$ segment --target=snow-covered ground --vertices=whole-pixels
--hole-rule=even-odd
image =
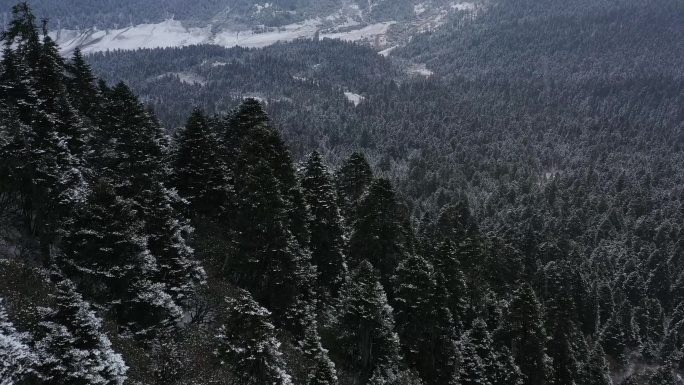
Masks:
[[[364,97],[358,94],[357,94],[350,92],[344,92],[344,94],[348,100],[352,102],[356,107],[363,99],[364,101]]]
[[[394,46],[393,46],[378,52],[378,54],[379,54],[386,57],[390,55],[392,51],[399,47],[396,45]]]
[[[85,31],[71,30],[63,30],[52,32],[52,36],[62,48],[63,53],[69,53],[79,46],[85,54],[110,50],[133,50],[143,48],[155,48],[178,47],[201,44],[214,44],[226,47],[238,46],[259,48],[271,45],[278,42],[288,42],[301,38],[313,38],[323,23],[324,19],[316,18],[299,23],[287,25],[264,33],[255,33],[251,30],[241,31],[224,30],[213,34],[210,26],[202,28],[185,28],[180,21],[170,20],[155,24],[143,24],[128,28],[112,30],[97,30],[93,29]],[[330,38],[350,41],[373,40],[387,33],[388,28],[395,22],[382,22],[343,32],[334,32],[320,33],[320,38]],[[347,27],[353,24],[347,21],[342,25]]]
[[[430,76],[434,74],[433,71],[429,70],[426,66],[425,64],[419,64],[411,67],[406,70],[410,74],[415,74],[423,76]]]
[[[475,8],[475,4],[471,2],[462,2],[458,3],[453,1],[450,5],[452,9],[461,11],[468,10],[474,10]]]

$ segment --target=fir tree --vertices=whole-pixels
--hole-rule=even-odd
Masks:
[[[613,383],[610,374],[609,368],[605,358],[605,354],[600,344],[596,344],[596,345],[587,359],[583,369],[583,373],[584,379],[583,384],[592,385],[612,385]]]
[[[656,370],[649,380],[648,385],[677,385],[679,382],[676,377],[672,371],[672,369],[667,366],[662,366]]]
[[[411,256],[400,264],[393,279],[395,320],[397,325],[397,330],[406,362],[410,367],[415,368],[422,378],[429,384],[439,383],[452,377],[457,355],[454,344],[456,337],[451,314],[448,309],[448,295],[443,287],[438,286],[432,267],[428,262],[418,256]]]
[[[257,100],[249,98],[228,118],[227,129],[224,144],[227,154],[226,163],[231,166],[237,190],[240,183],[239,178],[244,177],[245,168],[243,162],[247,158],[256,159],[266,162],[278,183],[277,187],[285,205],[287,227],[300,245],[305,246],[309,241],[309,233],[307,225],[307,213],[303,195],[297,179],[293,162],[289,151],[279,132],[270,124],[270,120]]]
[[[456,250],[451,240],[447,239],[438,244],[434,250],[433,263],[436,272],[441,279],[444,287],[448,292],[448,302],[447,306],[453,317],[456,330],[460,331],[467,316],[468,310],[468,295],[466,279],[461,269]]]
[[[373,179],[373,172],[365,157],[362,153],[355,152],[344,162],[336,174],[336,184],[339,206],[347,224],[351,225],[354,221],[356,206],[361,197],[370,185]]]
[[[445,207],[440,214],[435,224],[435,242],[439,244],[449,239],[455,252],[461,268],[470,277],[476,277],[475,273],[480,273],[485,264],[484,244],[482,235],[465,201],[458,204]]]
[[[387,179],[378,179],[371,184],[367,193],[358,204],[357,217],[349,243],[349,257],[351,265],[355,266],[366,258],[373,266],[379,270],[382,283],[388,286],[390,277],[399,263],[405,259],[411,253],[410,240],[410,235],[405,227],[404,214],[398,201],[392,184]]]
[[[343,251],[344,245],[343,230],[339,210],[337,206],[332,176],[323,161],[319,153],[313,152],[306,161],[300,173],[301,182],[305,200],[311,213],[308,226],[311,232],[310,248],[312,257],[312,263],[316,266],[319,273],[317,287],[324,288],[328,296],[336,296],[347,272],[347,268]]]
[[[401,378],[401,359],[399,339],[394,330],[395,325],[393,319],[392,308],[388,305],[386,296],[372,265],[367,261],[362,261],[352,275],[351,279],[342,287],[337,318],[333,329],[337,336],[339,343],[340,354],[350,367],[345,370],[355,375],[359,384],[390,383],[392,379]]]
[[[231,219],[233,250],[230,257],[230,273],[236,282],[249,290],[258,302],[266,306],[274,312],[274,317],[281,327],[287,324],[296,329],[299,338],[303,337],[304,315],[296,316],[292,314],[309,307],[314,298],[311,288],[316,281],[315,268],[311,265],[307,232],[301,229],[299,222],[291,220],[294,214],[306,222],[306,210],[302,200],[301,207],[305,213],[300,212],[299,203],[295,203],[292,192],[298,189],[293,166],[277,132],[267,126],[258,125],[249,129],[239,149],[239,155],[233,167],[236,202],[234,214]]]
[[[205,280],[205,272],[198,262],[193,259],[193,249],[185,242],[192,230],[189,225],[182,220],[172,206],[174,192],[164,188],[160,183],[156,183],[139,198],[143,203],[144,221],[143,232],[148,235],[148,248],[151,254],[156,260],[159,268],[152,281],[162,283],[167,287],[166,292],[172,297],[176,304],[186,303],[188,299]]]
[[[557,319],[553,326],[547,352],[552,360],[552,364],[554,373],[554,385],[570,385],[582,383],[581,363],[583,358],[587,352],[583,338],[575,326],[571,321],[562,322]]]
[[[176,132],[175,150],[173,162],[174,168],[174,184],[181,196],[189,201],[187,210],[194,215],[201,215],[211,217],[218,217],[229,208],[230,190],[228,168],[224,163],[220,152],[219,139],[215,128],[211,126],[216,124],[209,119],[201,109],[194,109],[184,128]]]
[[[149,335],[155,328],[173,325],[180,318],[180,310],[173,302],[171,297],[165,293],[169,289],[163,284],[153,282],[154,277],[159,271],[159,267],[147,248],[147,238],[142,231],[145,225],[139,221],[130,201],[117,197],[112,186],[105,181],[101,181],[93,186],[93,191],[86,204],[74,209],[74,222],[61,243],[61,252],[58,260],[63,270],[78,283],[81,291],[102,304],[107,304],[118,322],[129,327],[141,335]]]
[[[67,74],[66,85],[73,102],[74,107],[79,111],[81,115],[90,119],[92,123],[96,123],[96,121],[102,101],[102,95],[96,84],[96,78],[93,73],[91,67],[86,61],[82,54],[81,50],[77,47],[74,51],[71,61],[65,65]]]
[[[170,170],[165,161],[168,156],[168,140],[155,118],[136,97],[125,83],[121,82],[111,89],[104,93],[106,98],[99,120],[100,126],[97,135],[95,150],[96,157],[92,159],[92,163],[98,166],[99,174],[113,180],[118,194],[126,198],[133,198],[156,182],[165,182],[168,178]]]
[[[460,363],[460,374],[459,376],[460,384],[467,385],[475,385],[480,384],[487,385],[491,385],[497,382],[498,368],[493,343],[485,322],[480,317],[472,323],[472,328],[463,335],[462,342],[462,359]]]
[[[531,286],[525,282],[517,291],[511,303],[503,327],[507,336],[511,352],[523,376],[523,385],[539,385],[552,384],[552,362],[546,352],[547,337],[543,322],[544,316],[541,306]]]
[[[217,336],[218,342],[218,354],[223,364],[229,366],[235,375],[239,385],[259,385],[263,384],[288,385],[292,383],[290,376],[287,374],[280,350],[280,345],[275,335],[275,329],[270,320],[270,312],[256,303],[246,291],[239,289],[234,298],[226,298],[227,304],[227,312],[225,321]]]
[[[40,361],[38,368],[47,385],[122,385],[126,379],[127,368],[121,356],[113,351],[110,341],[101,331],[101,321],[90,308],[89,304],[83,301],[80,295],[76,293],[74,285],[67,281],[63,281],[58,284],[55,309],[43,309],[44,321],[39,324],[39,339],[36,345]]]
[[[70,108],[60,75],[61,63],[56,47],[47,35],[42,45],[35,24],[35,19],[25,2],[13,7],[13,18],[8,29],[2,35],[5,46],[2,64],[3,70],[0,74],[0,87],[4,92],[0,93],[0,104],[16,126],[2,135],[7,139],[1,153],[6,167],[6,177],[14,180],[11,184],[20,196],[22,214],[27,233],[35,236],[39,241],[44,264],[49,266],[50,248],[67,220],[71,206],[80,202],[85,194],[86,187],[79,166],[82,160],[72,155],[70,147],[80,140],[79,125]]]
[[[9,320],[2,299],[0,299],[0,385],[5,385],[20,384],[33,375],[37,359],[34,353],[27,343],[29,339],[29,334],[19,332]]]

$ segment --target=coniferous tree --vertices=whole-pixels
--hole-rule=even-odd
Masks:
[[[92,123],[97,123],[96,120],[102,100],[102,95],[96,84],[97,79],[94,75],[91,67],[86,61],[79,47],[77,47],[74,51],[71,61],[64,66],[67,73],[66,85],[75,108],[79,111],[81,115],[90,119]]]
[[[240,178],[245,170],[242,163],[246,158],[259,159],[267,163],[278,183],[277,187],[285,205],[286,215],[286,225],[299,244],[305,246],[309,241],[309,234],[307,224],[307,212],[302,192],[297,179],[291,155],[280,134],[271,124],[269,118],[258,101],[249,97],[242,104],[228,119],[224,143],[227,164],[232,165],[232,172],[235,179],[235,189],[239,188]]]
[[[236,161],[232,166],[236,203],[230,225],[233,248],[230,258],[230,272],[236,283],[248,289],[259,303],[263,304],[271,310],[280,327],[285,325],[301,339],[307,323],[305,319],[311,317],[301,312],[311,308],[311,304],[315,299],[312,287],[316,281],[315,269],[311,264],[306,223],[300,224],[300,220],[306,221],[306,209],[303,202],[295,198],[299,189],[292,163],[279,135],[259,117],[260,111],[247,101],[234,118],[250,122],[257,121],[257,126],[238,125],[238,128],[247,130],[239,148]],[[249,119],[248,112],[259,115]]]
[[[583,369],[583,373],[584,379],[583,384],[592,385],[612,385],[613,383],[610,375],[610,371],[606,360],[604,351],[600,344],[596,344],[596,345],[587,359]]]
[[[459,382],[464,385],[472,385],[481,384],[490,385],[496,383],[498,370],[492,339],[487,329],[486,323],[480,317],[472,323],[472,328],[465,333],[462,338],[462,359],[459,365],[460,369]]]
[[[475,278],[480,271],[485,265],[484,243],[482,235],[470,211],[466,202],[462,202],[456,205],[447,206],[442,211],[434,226],[436,237],[435,241],[439,244],[449,240],[456,253],[461,269],[469,276]]]
[[[427,355],[429,359],[430,369],[427,375],[423,375],[426,384],[434,384],[436,385],[447,384],[451,385],[454,380],[458,377],[458,369],[457,364],[460,353],[458,343],[458,333],[455,322],[449,309],[450,300],[449,295],[442,276],[438,274],[436,277],[436,285],[434,294],[431,297],[430,305],[431,311],[431,321],[426,327],[430,333],[431,345],[431,349]]]
[[[378,179],[371,184],[367,193],[358,204],[357,211],[352,233],[349,242],[349,260],[351,266],[356,266],[366,258],[380,273],[380,278],[383,285],[389,286],[389,279],[400,262],[404,260],[411,252],[410,235],[405,227],[404,214],[398,201],[392,184],[387,179]]]
[[[126,379],[127,368],[121,356],[113,351],[110,341],[101,330],[101,321],[90,308],[89,304],[82,299],[71,282],[63,281],[58,284],[55,309],[43,309],[44,320],[39,324],[40,337],[36,345],[39,357],[38,369],[48,385],[96,385],[122,385]]]
[[[552,361],[554,385],[570,385],[583,383],[583,379],[581,369],[583,359],[587,354],[587,349],[583,337],[580,332],[571,320],[562,316],[553,320],[553,322],[547,352]]]
[[[338,384],[338,380],[337,371],[335,365],[330,358],[328,354],[328,350],[324,349],[321,343],[321,339],[318,333],[316,322],[314,321],[309,323],[305,331],[305,338],[300,344],[304,357],[308,359],[310,363],[306,380],[307,385],[333,385]]]
[[[144,203],[144,221],[143,232],[148,235],[148,248],[158,265],[158,269],[152,281],[164,284],[168,294],[172,297],[176,304],[183,304],[205,281],[205,271],[193,257],[193,249],[187,244],[186,239],[192,230],[173,208],[171,197],[175,194],[158,183],[144,193],[140,200]]]
[[[343,369],[356,377],[359,384],[388,383],[402,377],[399,339],[394,329],[395,325],[391,308],[388,304],[384,289],[380,283],[373,267],[368,261],[362,261],[352,275],[350,281],[346,282],[341,291],[337,317],[333,330],[338,339],[341,358],[349,365]]]
[[[168,288],[164,284],[153,281],[159,271],[159,267],[147,248],[147,238],[142,231],[145,225],[139,220],[131,202],[116,195],[112,186],[105,181],[100,181],[93,187],[93,191],[85,205],[75,208],[74,221],[61,243],[61,251],[58,261],[63,270],[76,282],[78,286],[88,297],[108,306],[117,321],[144,336],[148,336],[157,328],[164,328],[175,324],[181,315],[181,311],[166,292]]]
[[[6,111],[15,126],[5,133],[5,146],[2,151],[7,174],[21,199],[21,211],[27,233],[35,236],[39,240],[43,262],[47,266],[50,262],[50,247],[62,230],[71,206],[83,199],[86,188],[81,171],[81,159],[72,155],[70,147],[79,148],[75,143],[81,140],[79,132],[81,128],[73,114],[67,99],[60,74],[62,62],[51,39],[46,36],[42,45],[39,37],[34,17],[26,3],[20,3],[13,8],[13,18],[8,29],[1,34],[5,46],[0,77],[0,87],[4,92],[0,93],[0,110]]]
[[[229,209],[230,189],[228,169],[224,163],[220,151],[220,143],[216,128],[211,126],[216,125],[201,109],[194,109],[183,129],[179,130],[176,134],[175,148],[173,161],[174,169],[174,184],[181,196],[188,201],[187,211],[192,214],[213,217],[218,217]]]
[[[468,312],[468,297],[466,278],[461,270],[456,250],[451,240],[447,239],[438,244],[435,249],[433,257],[434,259],[433,264],[436,272],[441,279],[445,288],[448,292],[448,308],[452,314],[454,321],[454,325],[457,331],[461,331]]]
[[[33,375],[37,359],[33,351],[27,344],[30,336],[26,333],[19,332],[9,320],[2,299],[0,301],[0,384],[5,385],[20,384]]]
[[[168,139],[156,119],[139,100],[125,83],[121,82],[112,88],[104,92],[105,100],[99,119],[100,123],[94,148],[96,156],[92,160],[100,175],[109,178],[113,181],[117,193],[123,197],[133,199],[156,183],[164,183],[169,179],[170,167],[165,163],[168,157]]]
[[[240,289],[233,298],[227,298],[227,314],[218,336],[218,354],[223,363],[231,368],[239,385],[259,385],[264,384],[287,385],[292,383],[290,375],[287,374],[280,350],[280,342],[276,339],[274,327],[270,319],[270,312],[256,303],[252,298],[249,293]]]
[[[454,370],[458,352],[455,345],[456,335],[451,314],[448,308],[448,294],[443,287],[438,286],[432,266],[422,258],[412,255],[399,265],[393,278],[394,294],[393,306],[395,313],[395,319],[402,349],[408,365],[416,370],[427,384],[446,383],[454,376]]]
[[[510,349],[523,377],[522,385],[538,385],[553,384],[552,376],[553,372],[551,360],[546,352],[547,335],[544,326],[544,315],[540,304],[531,286],[525,283],[517,290],[511,303],[504,324],[504,329]]]
[[[351,225],[355,216],[356,205],[373,180],[373,173],[371,168],[365,157],[362,153],[355,152],[344,162],[336,174],[336,185],[338,197],[338,204],[348,225]]]
[[[318,152],[313,152],[305,162],[300,172],[301,182],[305,200],[310,212],[309,223],[309,228],[311,232],[310,247],[312,259],[312,263],[316,266],[318,273],[317,287],[324,289],[328,296],[336,296],[347,272],[347,268],[344,253],[344,234],[340,215],[336,200],[332,177]]]
[[[658,368],[649,380],[648,385],[677,385],[678,383],[677,379],[672,370],[672,369],[665,365]]]

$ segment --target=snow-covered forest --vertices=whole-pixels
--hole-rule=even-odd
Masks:
[[[638,1],[597,2],[587,9],[584,0],[566,6],[559,0],[517,0],[496,6],[479,18],[458,19],[437,32],[424,34],[385,57],[359,44],[328,40],[299,41],[260,50],[206,46],[83,55],[79,49],[64,59],[45,22],[40,23],[26,2],[15,6],[1,37],[0,96],[0,385],[640,385],[681,385],[684,366],[684,128],[681,35],[684,6],[673,0],[647,9]],[[644,45],[620,45],[614,33],[644,37]],[[549,37],[564,42],[551,56],[543,47]],[[576,29],[579,45],[558,31]]]

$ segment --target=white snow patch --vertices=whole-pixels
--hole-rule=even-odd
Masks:
[[[419,64],[411,67],[406,70],[410,74],[415,74],[428,77],[434,74],[434,72],[428,69],[425,64]]]
[[[183,83],[191,85],[199,85],[203,86],[207,83],[205,79],[197,74],[186,72],[182,72],[178,73],[170,73],[169,75],[175,76]]]
[[[414,11],[416,15],[420,15],[424,13],[427,9],[426,7],[426,3],[419,3],[421,4],[414,5]]]
[[[321,38],[325,38],[338,39],[348,41],[360,41],[385,35],[390,26],[396,23],[394,20],[389,22],[385,22],[373,24],[367,26],[359,29],[345,32],[341,32],[325,34],[320,35]]]
[[[365,98],[362,96],[361,95],[350,92],[344,92],[344,94],[349,101],[353,103],[354,103],[355,106],[358,106]]]
[[[390,47],[384,50],[377,52],[381,55],[386,57],[390,55],[392,51],[399,47],[397,46],[399,45],[395,45],[395,46]]]
[[[200,28],[185,28],[180,21],[169,20],[156,24],[143,24],[128,28],[113,30],[60,30],[50,34],[61,47],[63,54],[68,54],[78,47],[86,54],[110,50],[133,50],[143,48],[155,48],[178,47],[201,44],[213,44],[226,47],[242,46],[252,48],[261,48],[280,42],[288,42],[301,38],[313,38],[323,23],[324,19],[316,18],[284,26],[261,33],[255,33],[251,30],[241,31],[224,30],[215,34],[211,32],[211,26]],[[369,40],[374,39],[379,40],[395,21],[371,24],[359,29],[342,32],[321,33],[319,38],[330,38],[351,41]],[[353,27],[359,23],[351,19],[347,19],[343,26]]]
[[[255,6],[257,9],[256,13],[259,14],[264,9],[270,8],[272,4],[270,3],[265,3],[263,6],[258,4],[255,5]]]
[[[450,5],[452,9],[460,11],[468,10],[472,10],[475,9],[475,4],[470,2],[463,2],[459,3],[453,2]]]
[[[115,30],[103,30],[91,29],[86,31],[74,30],[61,30],[50,34],[60,46],[63,52],[71,52],[75,48],[80,46],[84,54],[109,50],[132,50],[142,48],[154,48],[177,47],[210,43],[211,32],[210,27],[202,28],[184,28],[180,21],[168,20],[156,24],[143,24],[127,28]]]

